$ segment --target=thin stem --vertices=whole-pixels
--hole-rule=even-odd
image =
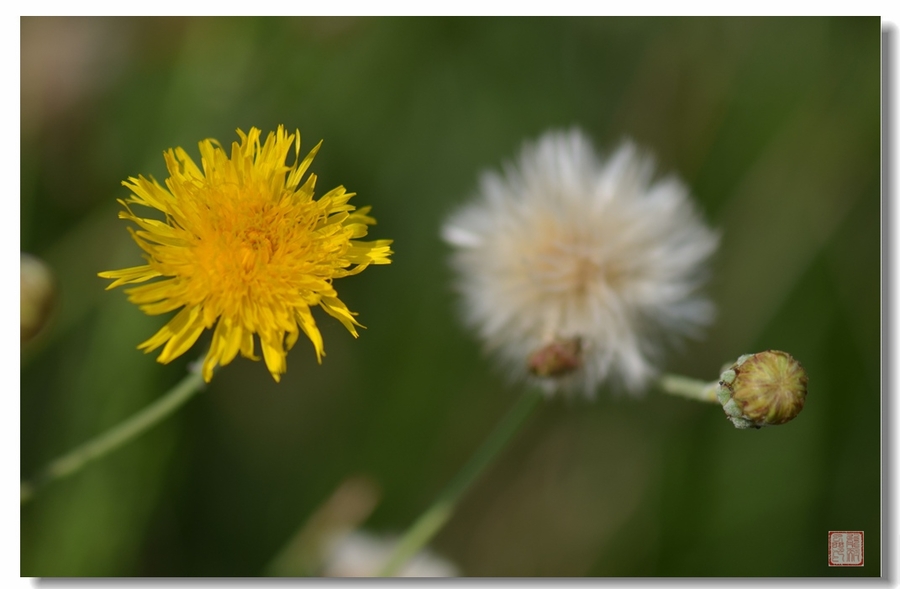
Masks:
[[[661,377],[657,382],[657,386],[666,393],[704,402],[718,402],[716,395],[717,382],[706,382],[699,380],[678,375],[666,374]]]
[[[482,472],[499,454],[513,436],[521,427],[541,397],[538,393],[531,392],[522,395],[518,402],[436,500],[414,523],[403,535],[390,557],[379,573],[382,578],[395,575],[402,565],[426,545],[440,530],[451,517],[458,501]],[[717,403],[717,382],[707,382],[677,375],[665,374],[655,383],[663,392],[699,401]]]
[[[20,502],[23,504],[30,500],[38,489],[51,482],[68,476],[78,471],[93,460],[101,457],[125,444],[146,431],[172,413],[203,388],[203,379],[199,373],[191,372],[162,397],[130,418],[51,462],[32,479],[21,483]]]
[[[421,515],[402,537],[388,560],[379,573],[381,577],[393,576],[406,561],[422,549],[437,533],[450,518],[459,500],[484,470],[500,453],[522,426],[541,398],[541,393],[530,391],[521,395],[517,403],[497,426],[488,438],[470,459],[427,511]]]

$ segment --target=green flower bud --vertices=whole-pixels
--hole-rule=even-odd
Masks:
[[[770,350],[754,354],[741,356],[734,364],[722,372],[716,395],[729,419],[737,428],[742,429],[784,424],[798,415],[804,406],[807,390],[808,377],[801,364],[786,352]]]
[[[45,263],[33,255],[22,253],[21,258],[20,291],[20,319],[21,323],[20,342],[24,343],[34,338],[48,322],[56,300],[56,285],[51,271]]]

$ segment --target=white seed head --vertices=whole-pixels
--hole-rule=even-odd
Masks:
[[[371,577],[376,576],[389,559],[397,545],[397,539],[380,537],[361,531],[355,531],[335,539],[328,548],[321,575],[327,577]],[[428,549],[423,549],[407,561],[396,574],[397,577],[453,577],[460,575],[459,569],[451,562],[435,554]]]
[[[718,236],[704,224],[685,187],[675,176],[654,180],[652,159],[642,155],[627,141],[606,160],[599,159],[586,135],[576,129],[568,132],[548,132],[536,142],[525,145],[516,163],[505,165],[504,173],[484,172],[477,196],[449,218],[441,230],[445,240],[455,248],[452,261],[457,272],[465,322],[481,336],[487,350],[499,357],[514,378],[538,383],[548,391],[580,391],[590,397],[605,380],[633,392],[641,391],[656,374],[664,342],[696,335],[713,317],[713,306],[697,292],[705,277],[704,265],[717,246]],[[549,362],[542,374],[540,359]]]

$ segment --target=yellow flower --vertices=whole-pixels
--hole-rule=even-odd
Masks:
[[[164,153],[169,175],[164,187],[140,175],[122,183],[133,192],[118,217],[135,222],[139,230],[128,229],[145,254],[148,264],[99,274],[115,281],[106,289],[163,278],[157,281],[127,290],[128,298],[150,316],[181,309],[161,330],[137,347],[148,353],[164,345],[157,361],[167,363],[188,351],[204,330],[216,327],[203,366],[203,377],[208,383],[216,366],[230,363],[238,352],[254,361],[254,334],[258,335],[267,368],[277,382],[286,370],[286,354],[297,341],[301,329],[313,343],[319,362],[324,354],[322,338],[310,310],[317,305],[337,319],[357,338],[357,321],[333,288],[334,279],[359,273],[370,264],[390,264],[391,240],[358,241],[376,220],[368,215],[369,206],[357,210],[347,202],[353,195],[340,185],[314,201],[315,173],[300,183],[322,142],[300,160],[300,133],[288,135],[282,125],[261,144],[259,130],[237,131],[241,141],[232,143],[231,156],[212,138],[199,142],[202,171],[181,147]],[[164,221],[136,216],[129,203],[157,209],[166,216]],[[293,145],[295,153],[294,165],[286,165],[286,158]]]

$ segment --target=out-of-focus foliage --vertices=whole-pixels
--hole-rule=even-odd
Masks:
[[[97,271],[140,263],[140,253],[116,215],[124,178],[141,173],[165,179],[162,150],[180,145],[197,157],[196,142],[209,136],[230,144],[237,128],[300,128],[306,146],[325,140],[315,164],[320,192],[341,183],[374,208],[373,238],[394,238],[394,263],[342,281],[340,294],[368,328],[356,341],[335,321],[322,317],[327,356],[320,367],[304,339],[293,350],[281,385],[274,383],[262,364],[238,360],[218,373],[205,393],[148,435],[43,492],[21,510],[22,575],[260,575],[319,504],[349,475],[364,473],[379,484],[383,498],[365,526],[379,533],[399,533],[420,513],[484,438],[519,392],[504,382],[459,325],[439,222],[474,189],[479,171],[513,157],[521,143],[551,127],[581,126],[606,151],[627,135],[654,152],[662,170],[682,175],[723,237],[709,289],[720,310],[714,329],[668,358],[668,369],[707,380],[738,355],[770,348],[786,350],[802,362],[810,377],[805,412],[784,427],[736,431],[718,408],[651,393],[639,400],[601,393],[596,402],[551,400],[471,492],[432,547],[471,575],[825,575],[880,574],[880,411],[879,22],[878,18],[678,19],[194,19],[22,18],[21,248],[46,260],[58,278],[59,307],[51,327],[22,349],[21,473],[27,477],[45,462],[141,408],[182,377],[188,358],[163,367],[134,348],[168,318],[145,316],[118,292],[106,292]],[[865,530],[865,568],[829,570],[825,548],[828,530]]]

